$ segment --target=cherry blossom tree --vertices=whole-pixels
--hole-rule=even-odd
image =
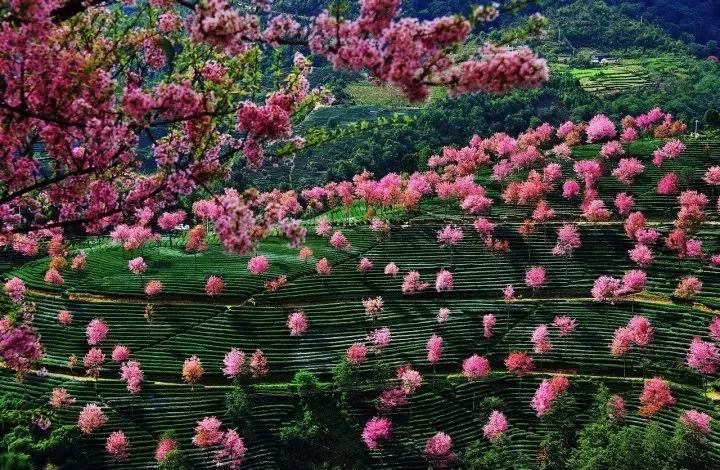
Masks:
[[[266,81],[277,85],[255,89],[245,84],[251,76],[264,74],[255,61],[246,60],[282,46],[308,48],[312,54],[328,59],[335,69],[366,70],[378,80],[398,87],[412,100],[425,100],[432,85],[448,86],[450,93],[503,92],[519,87],[536,87],[548,80],[548,66],[528,49],[510,50],[501,45],[486,45],[467,58],[458,57],[451,51],[466,40],[476,25],[494,20],[503,12],[514,10],[526,2],[473,9],[469,17],[451,16],[422,21],[399,17],[399,3],[362,1],[356,19],[339,11],[325,11],[309,19],[264,10],[254,1],[235,6],[228,2],[139,2],[138,7],[124,12],[119,5],[42,0],[26,8],[23,4],[10,3],[2,20],[2,48],[7,54],[0,64],[3,87],[0,97],[0,119],[7,123],[0,198],[5,223],[1,239],[12,245],[23,240],[36,241],[61,235],[65,227],[78,227],[92,234],[122,226],[130,230],[148,228],[153,221],[163,230],[170,230],[185,215],[180,210],[169,212],[183,197],[206,190],[226,175],[226,170],[238,155],[249,171],[297,152],[301,147],[322,144],[323,139],[304,140],[293,128],[293,119],[317,105],[333,101],[326,89],[308,87],[311,60],[298,53],[285,77]],[[276,223],[292,227],[294,193],[240,193],[231,189],[213,195],[212,204],[196,205],[192,213],[213,222],[226,249],[245,254]],[[547,21],[535,14],[527,26],[513,33],[519,37],[540,33]],[[150,142],[154,171],[142,167],[141,135]],[[285,198],[284,211],[267,210],[267,199]],[[271,143],[282,143],[276,154],[266,153]],[[36,143],[44,148],[43,155],[29,150]]]
[[[434,468],[446,468],[456,460],[457,456],[452,450],[452,440],[450,436],[443,432],[438,432],[427,440],[424,450],[424,454]]]
[[[676,399],[671,394],[670,386],[668,382],[658,377],[654,377],[645,381],[644,387],[640,397],[641,406],[639,411],[641,415],[648,417],[652,417],[664,409],[672,406],[676,403]]]
[[[483,427],[483,435],[492,443],[496,443],[500,441],[509,428],[509,423],[505,415],[501,412],[493,409],[490,414],[487,422]]]

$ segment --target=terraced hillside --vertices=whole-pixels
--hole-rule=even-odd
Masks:
[[[35,322],[46,347],[45,375],[30,374],[22,384],[4,371],[0,391],[24,400],[26,409],[42,407],[54,387],[64,387],[78,401],[53,415],[53,422],[75,425],[79,410],[88,402],[99,403],[110,419],[102,430],[77,442],[79,456],[74,468],[155,468],[154,451],[161,434],[173,430],[192,468],[213,468],[209,452],[190,444],[196,422],[207,415],[225,419],[225,395],[233,386],[221,373],[223,356],[232,347],[266,353],[270,374],[247,384],[251,424],[244,434],[248,454],[242,468],[265,469],[283,466],[281,429],[300,414],[301,393],[292,376],[301,369],[319,374],[324,426],[335,426],[330,433],[347,461],[334,463],[343,468],[423,468],[428,464],[421,453],[427,439],[440,430],[452,436],[454,449],[460,452],[480,439],[483,449],[490,449],[481,429],[487,418],[479,403],[496,396],[510,423],[511,447],[532,459],[548,429],[529,405],[539,383],[553,374],[569,374],[576,420],[586,422],[593,395],[601,382],[626,399],[628,425],[645,427],[647,420],[636,413],[644,379],[658,374],[669,380],[678,404],[652,419],[666,429],[672,429],[683,411],[692,407],[717,417],[714,389],[684,365],[688,344],[720,313],[720,269],[699,260],[679,260],[661,249],[648,270],[647,292],[611,303],[596,303],[589,294],[595,279],[605,274],[619,277],[634,266],[626,254],[633,244],[625,235],[620,217],[601,223],[580,222],[580,211],[557,195],[548,199],[558,216],[523,238],[517,228],[528,215],[528,208],[496,203],[491,212],[498,237],[509,241],[510,252],[489,253],[473,229],[473,217],[463,214],[452,201],[424,200],[416,211],[393,213],[390,234],[379,239],[368,227],[361,207],[346,216],[340,209],[326,214],[333,226],[342,230],[352,244],[351,250],[334,250],[323,236],[308,235],[307,244],[314,252],[312,260],[302,261],[281,237],[270,237],[261,245],[270,262],[270,271],[255,277],[247,272],[248,257],[229,254],[213,239],[207,252],[188,255],[176,238],[129,253],[105,239],[82,242],[88,261],[86,271],[64,271],[64,285],[54,287],[43,280],[48,259],[22,260],[3,254],[3,273],[23,280],[36,307]],[[670,232],[677,198],[658,195],[655,187],[663,172],[677,171],[682,188],[713,192],[701,179],[705,168],[720,160],[720,141],[690,141],[683,157],[658,169],[651,164],[633,187],[637,206],[659,232]],[[408,363],[424,375],[424,383],[393,416],[393,438],[374,452],[359,448],[363,424],[375,414],[374,401],[385,383],[383,373]],[[531,351],[530,334],[538,324],[551,322],[557,314],[575,317],[578,329],[566,337],[553,337],[554,349],[535,358],[536,370],[522,378],[507,373],[502,362],[511,351]],[[108,361],[97,382],[67,368],[68,355],[82,356],[87,349],[85,327],[92,318],[103,318],[111,327],[109,337],[101,345],[108,354]],[[615,331],[635,315],[647,316],[655,329],[654,340],[646,350],[615,359],[608,350]],[[392,331],[391,344],[340,379],[338,366],[350,344],[363,341],[371,330],[382,325]],[[117,342],[128,346],[146,374],[139,395],[129,395],[108,352]],[[454,290],[440,293],[431,288],[415,295],[401,294],[402,274],[415,269],[431,284],[441,267],[453,272]],[[565,221],[578,222],[584,243],[569,259],[551,255],[557,228]],[[108,433],[121,428],[132,443],[129,462],[112,462],[103,450]],[[461,361],[475,353],[487,356],[494,371],[489,377],[470,382],[461,375]],[[720,223],[715,211],[697,235],[707,253],[720,253]],[[449,222],[463,229],[465,237],[452,253],[437,247],[436,232]],[[689,273],[699,278],[705,287],[692,302],[672,297],[678,280]],[[192,388],[180,380],[183,361],[194,354],[201,359],[206,375]],[[525,271],[530,264],[546,267],[548,284],[537,292],[524,288]],[[286,324],[288,313],[304,310],[310,327],[304,336],[290,337]],[[444,337],[443,354],[437,365],[427,363],[426,342],[433,333]],[[368,319],[361,301],[378,295],[386,301],[378,320]],[[658,143],[645,140],[628,145],[627,153],[647,159]],[[226,290],[211,299],[205,292],[205,280],[212,275],[223,277]],[[626,188],[608,175],[597,184],[605,198]],[[141,277],[128,272],[128,259],[142,255],[149,268]],[[165,290],[155,298],[148,298],[141,289],[148,280],[161,280]],[[495,334],[488,340],[483,335],[483,315],[496,314]],[[275,293],[265,289],[264,281],[285,274],[289,282]],[[574,159],[597,157],[599,145],[574,148]],[[325,256],[333,268],[330,276],[317,276],[314,263]],[[515,284],[519,299],[508,305],[502,298],[502,288]],[[710,434],[711,457],[720,462],[720,435]],[[64,327],[56,321],[59,310],[70,310],[75,320]],[[371,272],[358,273],[358,261],[365,256],[375,264]],[[396,277],[383,274],[383,266],[394,261],[402,273]],[[451,309],[449,320],[439,325],[436,315],[442,306]],[[490,195],[497,199],[498,188],[482,173]],[[143,317],[149,304],[153,309],[151,324]],[[561,162],[567,175],[572,163]],[[306,219],[309,227],[318,219]]]

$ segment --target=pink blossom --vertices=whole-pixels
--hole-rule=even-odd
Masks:
[[[591,294],[595,302],[608,301],[613,302],[621,293],[621,281],[615,278],[608,276],[601,276],[595,280],[593,288],[591,290]]]
[[[390,411],[407,404],[407,393],[401,388],[390,388],[382,391],[380,396],[378,399],[378,404],[377,408],[380,410],[385,410]]]
[[[362,302],[364,308],[367,315],[373,319],[377,319],[377,318],[382,312],[384,308],[384,302],[381,296],[378,297],[365,299]]]
[[[140,392],[140,385],[143,380],[144,375],[140,367],[140,363],[136,361],[128,361],[122,365],[120,371],[120,376],[122,381],[126,382],[128,391],[132,394],[136,394]]]
[[[368,272],[372,270],[373,268],[373,262],[366,257],[363,257],[360,261],[357,268],[359,272]]]
[[[644,172],[645,166],[636,158],[624,158],[619,161],[617,168],[611,174],[618,179],[622,183],[629,185],[633,184],[634,178]]]
[[[130,356],[130,349],[126,346],[119,344],[117,344],[113,349],[111,356],[113,361],[120,363],[126,361]]]
[[[205,448],[220,444],[222,440],[224,433],[221,429],[222,424],[220,420],[215,417],[204,417],[202,420],[198,421],[195,430],[195,434],[191,442],[198,447]]]
[[[215,459],[217,466],[222,466],[226,465],[233,470],[240,468],[247,451],[243,440],[235,430],[229,430],[223,434],[222,438],[221,447],[222,448],[215,453]]]
[[[600,152],[603,157],[607,159],[625,154],[625,152],[622,146],[621,142],[617,141],[618,140],[614,140],[605,143],[601,148]]]
[[[331,235],[332,228],[327,218],[323,218],[317,223],[315,231],[318,236],[322,236],[326,237]]]
[[[629,255],[631,260],[636,263],[641,267],[646,267],[650,265],[654,259],[652,251],[649,247],[641,243],[637,243],[633,249],[629,250]]]
[[[23,281],[17,277],[13,277],[4,284],[4,289],[12,301],[16,303],[22,303],[24,295],[26,291],[26,288]]]
[[[659,234],[656,230],[647,228],[641,228],[636,230],[634,234],[636,240],[640,243],[648,245],[655,244],[659,238]]]
[[[443,341],[442,337],[436,335],[432,335],[428,341],[426,346],[427,352],[427,359],[430,363],[435,364],[440,360],[443,350]]]
[[[106,441],[106,451],[115,461],[124,461],[128,459],[129,453],[129,443],[123,431],[115,431],[110,434]]]
[[[337,230],[333,234],[330,239],[330,244],[336,249],[341,249],[348,250],[351,248],[351,244],[345,236],[341,231]]]
[[[702,241],[697,239],[691,239],[687,240],[685,250],[687,258],[691,258],[704,259],[705,256],[702,250]]]
[[[691,276],[687,276],[682,278],[675,290],[674,293],[675,296],[682,299],[689,299],[695,297],[699,293],[702,288],[702,282],[698,278]]]
[[[601,222],[606,221],[610,219],[611,215],[610,211],[606,209],[603,201],[598,199],[590,201],[586,204],[582,214],[585,219],[590,222]]]
[[[66,326],[72,324],[73,320],[73,316],[69,311],[65,310],[60,310],[57,315],[58,321],[61,325]]]
[[[73,257],[71,264],[71,270],[81,271],[85,269],[86,265],[86,255],[84,251],[80,251],[77,255]]]
[[[632,141],[637,140],[638,136],[637,130],[633,128],[625,128],[621,134],[620,138],[623,143],[627,143]]]
[[[526,271],[525,281],[528,286],[534,290],[540,289],[545,284],[546,280],[546,273],[544,268],[539,266],[533,266]]]
[[[254,378],[259,378],[265,376],[268,372],[267,359],[260,348],[256,350],[251,357],[250,365],[251,373]]]
[[[362,439],[369,450],[374,450],[378,448],[381,441],[389,439],[392,429],[392,423],[388,418],[382,417],[372,417],[365,425],[362,435]]]
[[[496,317],[491,314],[485,314],[483,317],[483,321],[484,337],[488,339],[492,337],[493,333],[493,328],[496,323]]]
[[[686,410],[681,416],[679,420],[693,432],[699,434],[710,434],[711,430],[711,418],[708,414],[692,409],[690,410]]]
[[[663,409],[675,404],[676,400],[671,394],[669,383],[661,378],[656,377],[645,381],[643,390],[640,396],[640,415],[647,417],[652,417]]]
[[[639,346],[644,347],[649,345],[653,338],[654,332],[649,320],[643,316],[633,316],[628,323],[628,329],[632,332],[633,338],[633,342]]]
[[[52,407],[57,409],[66,407],[71,405],[75,403],[76,399],[69,394],[66,389],[62,388],[55,388],[52,390],[51,397],[49,403]]]
[[[142,257],[137,257],[130,260],[128,263],[129,270],[134,274],[139,275],[144,273],[147,269],[147,265]]]
[[[412,294],[426,290],[429,284],[420,280],[420,273],[417,271],[410,271],[403,277],[402,292]]]
[[[624,192],[621,192],[616,195],[614,202],[615,207],[621,215],[628,215],[632,209],[634,205],[635,201],[633,197]]]
[[[186,217],[185,211],[181,210],[174,212],[163,212],[158,218],[158,225],[162,230],[169,231],[174,229],[184,221]]]
[[[168,453],[178,448],[177,443],[174,439],[167,437],[160,439],[157,445],[155,453],[155,459],[159,462],[165,459]]]
[[[587,141],[590,143],[605,139],[613,138],[617,135],[617,131],[612,121],[606,116],[602,114],[598,114],[590,120],[586,129]]]
[[[570,334],[575,331],[577,324],[575,319],[571,317],[567,316],[556,316],[553,321],[553,325],[559,329],[559,336],[566,336]]]
[[[714,343],[704,341],[699,337],[695,336],[692,341],[686,359],[688,366],[701,373],[708,374],[712,374],[716,373],[720,362],[720,352]]]
[[[580,234],[577,226],[570,224],[564,224],[557,230],[557,242],[552,251],[552,255],[567,256],[571,256],[575,250],[579,249],[581,245]]]
[[[451,313],[450,309],[446,307],[441,307],[438,312],[437,317],[437,322],[441,324],[445,323],[449,318]]]
[[[623,398],[619,395],[614,395],[610,398],[609,405],[609,417],[613,420],[617,420],[624,419],[626,415],[625,402]]]
[[[385,275],[389,275],[394,277],[399,273],[399,269],[395,263],[391,262],[386,265],[384,269],[384,273]]]
[[[548,380],[543,380],[542,382],[536,391],[531,401],[532,408],[536,411],[537,416],[539,417],[547,413],[551,408],[553,401],[569,387],[569,382],[567,378],[562,376],[556,376]]]
[[[315,267],[316,273],[322,276],[330,275],[331,271],[331,267],[329,262],[326,258],[322,258],[316,263]]]
[[[489,361],[484,357],[474,354],[463,361],[463,375],[469,380],[474,380],[488,376],[491,370]]]
[[[100,343],[106,339],[109,332],[109,328],[107,324],[100,319],[97,318],[90,321],[86,329],[86,335],[88,344],[92,346],[96,345]]]
[[[301,336],[307,332],[308,328],[308,321],[303,311],[297,311],[292,313],[288,316],[287,325],[290,330],[290,336]]]
[[[443,432],[438,432],[427,440],[424,450],[426,456],[432,464],[434,468],[447,468],[450,464],[456,460],[457,456],[452,450],[452,440],[449,435]]]
[[[503,290],[503,294],[504,302],[506,303],[510,303],[514,301],[515,300],[514,289],[512,285],[507,285]]]
[[[505,360],[504,363],[508,371],[517,375],[521,376],[533,370],[534,368],[534,360],[527,353],[521,352],[511,352]]]
[[[501,412],[496,410],[492,410],[487,422],[483,427],[483,433],[485,437],[493,443],[500,441],[509,428],[509,424],[505,415]]]
[[[720,185],[720,166],[711,166],[705,173],[703,179],[707,184],[712,186],[716,186]]]
[[[245,358],[245,353],[237,348],[231,348],[229,352],[225,354],[223,361],[224,367],[222,370],[224,376],[234,379],[242,373],[245,366],[246,356]]]
[[[45,282],[52,284],[59,285],[64,284],[64,279],[56,269],[52,268],[46,271],[44,278]]]
[[[87,370],[87,374],[96,377],[99,373],[100,369],[104,363],[105,359],[105,356],[100,348],[92,348],[84,355],[83,362],[84,366]]]
[[[98,405],[93,403],[90,403],[85,405],[85,406],[81,411],[78,418],[78,427],[83,434],[91,434],[106,424],[107,420],[106,416]]]
[[[534,346],[534,352],[539,354],[543,354],[548,352],[552,349],[552,345],[549,339],[549,333],[547,325],[543,324],[536,327],[531,335],[531,341]]]
[[[205,290],[208,296],[212,296],[211,297],[219,295],[223,291],[224,287],[224,283],[221,277],[216,276],[212,275],[206,280]]]
[[[681,155],[684,151],[686,147],[680,140],[674,139],[664,144],[662,147],[657,149],[653,154],[653,163],[659,167],[666,159],[675,159]]]
[[[347,349],[346,356],[347,360],[351,365],[356,366],[361,364],[365,361],[367,354],[367,347],[362,343],[354,343]]]
[[[182,369],[182,377],[184,382],[192,386],[198,383],[201,379],[204,373],[204,369],[203,368],[200,359],[194,355],[184,361]]]
[[[377,355],[381,350],[389,345],[391,340],[391,335],[390,331],[387,327],[383,327],[385,328],[375,329],[368,335],[367,339],[372,345],[373,350]]]
[[[454,246],[460,243],[464,236],[462,231],[459,227],[451,225],[446,225],[444,228],[437,232],[437,241],[441,246],[448,247]]]
[[[631,347],[634,340],[634,336],[633,332],[630,328],[622,327],[615,330],[612,341],[611,346],[611,354],[615,357],[619,357],[625,354]]]
[[[408,394],[412,394],[421,386],[422,382],[422,377],[418,371],[412,369],[408,366],[401,366],[396,370],[396,374],[397,378],[401,380],[403,390]]]
[[[248,261],[247,266],[249,272],[254,275],[259,275],[265,272],[269,269],[269,264],[268,260],[266,256],[254,256]]]
[[[714,317],[709,326],[709,332],[710,336],[714,341],[719,342],[720,342],[720,317]]]
[[[473,225],[478,234],[482,237],[492,236],[494,232],[495,225],[486,218],[480,217],[474,221]]]
[[[144,290],[146,295],[150,297],[156,296],[162,292],[164,286],[161,281],[157,280],[150,280],[145,286]]]
[[[576,197],[580,194],[580,187],[576,180],[569,179],[564,182],[563,187],[563,192],[562,194],[563,198],[568,199]]]
[[[300,249],[298,253],[298,257],[303,260],[306,260],[312,258],[313,254],[313,250],[310,248],[306,246],[305,246]]]
[[[638,293],[643,291],[645,287],[647,276],[645,272],[641,270],[631,270],[626,272],[623,278],[621,290],[624,294],[631,293]]]
[[[453,288],[453,277],[451,272],[447,270],[443,269],[437,273],[435,287],[437,292],[451,291]]]
[[[678,192],[678,178],[676,173],[671,172],[664,175],[659,181],[657,185],[657,193],[663,195],[667,195],[672,194]]]

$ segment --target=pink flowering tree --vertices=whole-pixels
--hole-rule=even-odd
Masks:
[[[490,374],[491,370],[490,364],[487,358],[474,354],[463,361],[462,370],[463,376],[467,378],[471,382],[487,376]],[[475,408],[476,389],[473,388],[473,411]]]
[[[445,227],[437,232],[437,243],[441,246],[450,250],[450,266],[453,266],[453,260],[454,248],[461,242],[464,237],[462,230],[458,227],[453,225],[446,225]]]
[[[167,231],[180,218],[177,212],[167,212],[183,198],[213,187],[225,177],[232,161],[241,161],[247,172],[296,153],[299,149],[328,141],[328,137],[303,139],[292,124],[316,105],[333,102],[326,88],[310,88],[311,60],[298,52],[282,77],[255,79],[272,73],[257,66],[278,46],[303,47],[313,55],[327,59],[336,70],[365,71],[375,79],[398,87],[410,100],[424,101],[433,85],[446,86],[452,95],[482,91],[499,93],[520,87],[536,87],[548,80],[548,65],[527,48],[509,50],[502,45],[487,45],[462,58],[451,52],[466,40],[476,26],[495,20],[502,13],[519,8],[525,1],[473,9],[469,16],[449,16],[423,21],[399,17],[399,2],[361,1],[355,17],[348,17],[342,10],[324,11],[315,17],[297,17],[268,10],[266,2],[176,1],[139,1],[136,8],[122,11],[124,27],[116,27],[117,5],[93,2],[40,0],[29,5],[24,2],[9,3],[1,21],[0,49],[6,52],[0,60],[0,118],[6,123],[0,183],[4,223],[0,239],[12,246],[17,239],[36,241],[61,234],[67,226],[95,234],[122,225],[135,228],[158,226]],[[219,238],[228,250],[244,254],[274,226],[290,219],[299,209],[283,202],[284,210],[276,211],[267,198],[295,198],[294,194],[227,191],[215,193],[213,209],[199,211],[215,224]],[[513,35],[523,37],[541,32],[547,22],[538,14]],[[145,159],[140,137],[149,142],[152,165],[142,165]],[[28,142],[44,147],[42,154],[28,151]],[[238,62],[256,65],[237,67]]]

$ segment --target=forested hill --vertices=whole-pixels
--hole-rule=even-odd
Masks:
[[[608,0],[608,4],[619,7],[621,12],[635,19],[651,20],[659,25],[672,36],[692,45],[698,56],[720,55],[720,4],[717,0]]]
[[[584,33],[601,32],[596,36],[586,34],[590,41],[594,37],[601,41],[614,40],[618,46],[633,46],[639,44],[655,43],[661,46],[669,46],[667,36],[680,41],[688,46],[696,56],[703,57],[720,54],[720,2],[716,0],[549,0],[542,2],[541,11],[546,12],[558,9],[558,13],[564,15],[563,20],[569,20],[575,35],[585,36],[582,29],[574,31],[574,27],[584,26]],[[401,3],[404,14],[421,18],[429,18],[456,13],[467,13],[474,2],[467,0],[406,0]],[[329,0],[277,0],[274,4],[279,9],[308,15],[319,12],[329,4]],[[629,24],[628,19],[637,20]]]

